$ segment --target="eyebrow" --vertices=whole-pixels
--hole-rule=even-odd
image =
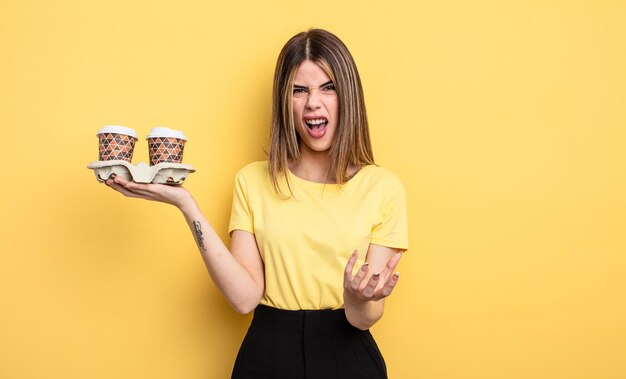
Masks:
[[[333,84],[332,80],[330,80],[320,85],[319,88],[323,87],[330,84]],[[294,84],[294,88],[304,89],[308,89],[308,87],[300,85]]]

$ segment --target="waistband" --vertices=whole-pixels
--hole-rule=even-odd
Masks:
[[[345,309],[301,310],[284,310],[275,308],[260,304],[257,307],[254,312],[253,322],[278,322],[296,326],[304,324],[318,324],[322,325],[341,324],[348,324],[345,314]]]

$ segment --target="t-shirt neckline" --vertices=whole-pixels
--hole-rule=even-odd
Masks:
[[[349,180],[342,184],[334,183],[321,183],[308,180],[300,177],[295,174],[287,167],[287,171],[289,175],[289,179],[293,179],[295,181],[311,187],[320,187],[320,188],[324,187],[337,188],[342,185],[344,186],[349,184],[362,175],[363,171],[374,165],[369,164],[361,167]]]

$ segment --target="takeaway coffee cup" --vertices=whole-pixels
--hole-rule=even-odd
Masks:
[[[135,144],[138,139],[134,129],[121,126],[115,126],[112,125],[104,127],[98,131],[97,135],[99,138],[99,161],[122,160],[131,162]]]
[[[155,127],[150,132],[146,139],[149,145],[149,155],[150,165],[155,165],[162,162],[175,163],[182,163],[183,151],[187,139],[182,132],[164,127]]]

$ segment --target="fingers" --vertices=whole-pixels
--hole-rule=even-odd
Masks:
[[[358,271],[353,279],[352,278],[351,284],[351,288],[356,291],[360,289],[361,284],[366,276],[369,268],[369,263],[365,262]]]
[[[147,199],[146,198],[145,196],[128,190],[122,186],[114,182],[114,181],[110,179],[105,182],[108,186],[117,191],[128,197],[139,198]]]
[[[125,182],[127,183],[121,185],[128,190],[135,193],[143,195],[152,198],[156,197],[155,196],[155,192],[149,189],[151,188],[144,184],[132,182]]]
[[[399,278],[399,271],[390,276],[386,282],[382,285],[382,289],[377,287],[381,284],[382,276],[377,273],[373,275],[368,282],[366,286],[362,291],[362,297],[366,300],[377,301],[384,298],[388,297],[392,292],[398,282]]]
[[[147,184],[130,181],[118,176],[113,176],[112,179],[114,184],[116,184],[120,187],[124,188],[127,192],[131,192],[138,195],[142,195],[146,198],[154,200],[157,194],[154,190],[154,184],[152,188]]]
[[[385,266],[385,267],[381,273],[381,276],[383,279],[385,282],[394,271],[398,264],[402,256],[402,254],[398,252],[398,253],[394,254],[387,262]]]
[[[111,175],[111,177],[105,181],[105,184],[128,197],[132,197],[161,202],[176,205],[181,203],[191,198],[190,194],[180,185],[170,185],[150,183],[139,183],[132,181],[130,181],[118,176]]]
[[[381,273],[375,273],[367,282],[367,283],[361,292],[362,297],[369,300],[376,301],[389,296],[392,292],[399,279],[399,272],[393,273],[397,266],[401,258],[402,254],[398,252],[391,257],[387,262],[384,269]]]
[[[131,181],[129,181],[121,177],[115,176],[113,179],[114,182],[129,190],[133,192],[138,192],[142,191],[145,192],[146,188],[145,184],[136,183]]]
[[[380,294],[382,299],[383,298],[389,296],[392,292],[399,279],[399,272],[396,272],[388,279]]]
[[[129,181],[122,177],[115,175],[117,174],[112,174],[109,178],[120,184],[124,184],[129,183]]]
[[[376,288],[379,282],[380,278],[380,273],[374,273],[370,278],[367,284],[363,290],[362,289],[362,294],[364,298],[370,300],[374,300],[373,298],[376,291]]]
[[[389,295],[393,289],[398,278],[398,273],[392,275],[398,264],[402,256],[403,255],[399,252],[391,257],[387,262],[383,271],[381,274],[381,279],[378,284],[380,286],[376,289],[382,294],[381,298]],[[388,287],[389,283],[393,283],[394,286]],[[389,291],[390,293],[384,294],[385,291]]]
[[[352,280],[352,274],[355,263],[358,257],[358,253],[356,249],[354,251],[350,257],[344,271],[344,287],[348,287]]]

